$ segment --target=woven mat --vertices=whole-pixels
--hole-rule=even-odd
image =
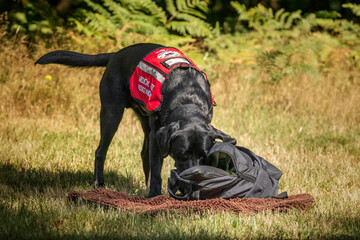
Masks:
[[[251,198],[217,199],[213,199],[190,201],[182,201],[174,199],[168,196],[162,195],[152,198],[147,198],[139,196],[130,196],[125,193],[107,190],[108,189],[98,188],[84,193],[76,192],[68,193],[68,199],[77,202],[92,202],[97,203],[103,206],[116,208],[121,210],[134,211],[140,213],[145,213],[156,214],[162,212],[175,212],[187,214],[188,213],[202,213],[207,211],[218,212],[226,211],[238,213],[260,212],[266,210],[281,211],[286,211],[290,209],[305,209],[311,206],[314,202],[314,198],[308,194],[299,194],[290,196],[286,199],[277,199],[271,198],[267,199]]]

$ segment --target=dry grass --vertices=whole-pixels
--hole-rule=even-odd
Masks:
[[[67,204],[65,199],[66,193],[75,190],[83,191],[91,188],[94,152],[99,140],[98,116],[99,112],[98,85],[104,69],[72,69],[61,66],[33,66],[35,59],[50,50],[41,45],[31,53],[23,44],[3,41],[0,47],[1,60],[0,67],[0,194],[0,236],[7,238],[155,238],[243,239],[254,238],[357,238],[360,233],[360,160],[360,94],[359,69],[335,58],[330,61],[317,77],[300,73],[277,82],[269,81],[269,73],[253,66],[241,67],[235,65],[229,73],[227,67],[217,66],[218,75],[217,79],[212,78],[212,90],[218,106],[215,111],[213,124],[238,139],[238,144],[249,148],[281,169],[284,174],[280,182],[281,191],[287,191],[291,194],[306,192],[312,194],[316,200],[315,208],[305,211],[292,211],[284,214],[268,212],[255,215],[209,214],[188,216],[164,215],[153,217]],[[108,188],[137,195],[145,195],[147,191],[142,173],[140,155],[142,133],[134,115],[127,111],[109,151],[105,168]],[[164,194],[166,187],[166,180],[173,165],[172,159],[166,159],[163,170]]]

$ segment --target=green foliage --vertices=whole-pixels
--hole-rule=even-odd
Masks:
[[[283,9],[275,11],[260,4],[249,9],[238,1],[231,1],[230,4],[237,14],[235,22],[234,17],[228,17],[228,21],[221,28],[218,22],[210,24],[209,5],[212,1],[206,0],[167,0],[162,2],[151,0],[78,0],[72,3],[76,10],[70,10],[62,17],[58,16],[55,8],[50,1],[41,1],[30,0],[16,2],[16,8],[9,12],[10,29],[12,33],[25,33],[31,41],[51,36],[58,31],[63,31],[69,27],[89,37],[94,37],[99,41],[103,40],[115,42],[115,46],[119,46],[129,33],[132,39],[136,34],[139,41],[150,38],[158,42],[171,36],[185,37],[181,41],[188,38],[190,42],[205,38],[214,39],[220,36],[222,32],[232,33],[242,33],[255,31],[263,36],[274,38],[280,38],[280,33],[289,35],[290,30],[295,35],[300,31],[308,34],[314,32],[326,32],[334,36],[338,36],[351,42],[358,42],[359,36],[359,26],[351,21],[344,21],[339,13],[334,11],[319,11],[312,14],[302,15],[300,10],[293,12],[288,12]],[[352,3],[342,4],[342,8],[349,8],[356,16],[360,16],[360,6]]]
[[[324,32],[333,36],[337,37],[340,41],[345,42],[348,44],[360,44],[360,25],[356,24],[351,21],[347,21],[340,19],[328,19],[316,18],[315,14],[311,14],[304,19],[304,23],[310,27],[308,30],[310,32]]]
[[[212,36],[212,28],[210,24],[206,22],[206,14],[208,10],[208,5],[206,1],[196,0],[197,1],[175,0],[166,0],[166,9],[169,14],[169,18],[165,26],[166,28],[179,33],[182,35],[188,35],[196,37],[208,37]]]
[[[301,31],[309,33],[314,32],[326,32],[335,36],[340,36],[344,39],[358,42],[358,39],[360,35],[360,30],[359,25],[340,19],[341,15],[334,11],[319,11],[312,14],[302,15],[300,10],[293,12],[287,12],[283,9],[278,10],[274,13],[271,8],[267,8],[260,4],[247,10],[245,5],[233,0],[230,5],[236,10],[238,15],[237,20],[237,25],[235,30],[241,32],[251,30],[257,31],[265,35],[275,37],[280,34],[275,31],[293,30],[294,32]],[[343,4],[343,8],[350,8],[354,14],[360,14],[360,6],[355,4]]]
[[[238,24],[245,24],[245,27],[259,31],[263,31],[280,30],[289,29],[295,25],[297,21],[302,19],[300,10],[291,13],[287,12],[283,9],[278,10],[274,13],[271,8],[267,8],[260,4],[255,7],[251,8],[247,10],[245,5],[240,3],[236,1],[231,1],[230,3],[235,10],[238,14]]]
[[[81,9],[77,11],[77,17],[71,18],[71,22],[73,22],[79,31],[89,36],[95,35],[100,32],[104,32],[109,36],[114,36],[118,31],[133,32],[144,34],[157,34],[168,35],[170,31],[182,35],[189,35],[193,37],[208,37],[212,35],[212,27],[206,21],[206,13],[208,9],[206,1],[166,0],[166,11],[160,7],[152,0],[141,0],[137,1],[127,0],[101,0],[101,4],[88,0],[84,0],[91,10]],[[85,17],[84,21],[81,21],[81,16]]]
[[[90,0],[84,0],[88,5],[91,10],[80,9],[77,13],[78,16],[85,16],[85,21],[83,22],[76,18],[71,18],[71,21],[76,24],[77,29],[89,36],[104,32],[110,36],[114,36],[118,30],[124,30],[130,32],[137,32],[143,34],[165,33],[165,32],[163,27],[157,27],[164,24],[166,19],[165,14],[153,1],[149,0],[132,1],[130,0],[102,0],[102,4],[96,3]]]
[[[342,5],[343,8],[347,8],[350,9],[353,14],[359,17],[360,15],[360,4],[348,3]]]
[[[151,42],[178,47],[184,46],[189,49],[198,49],[189,55],[211,75],[218,76],[212,67],[220,62],[224,63],[230,68],[237,64],[243,67],[253,66],[260,76],[264,75],[267,82],[276,83],[283,79],[288,79],[302,73],[317,77],[331,62],[328,58],[332,51],[343,46],[352,46],[354,49],[347,53],[344,62],[347,66],[354,68],[358,67],[360,39],[360,26],[354,22],[336,18],[341,16],[333,12],[320,12],[302,15],[301,11],[287,12],[283,9],[275,11],[260,4],[249,9],[237,1],[229,2],[237,14],[236,25],[230,34],[224,34],[219,24],[212,26],[207,22],[208,14],[208,1],[168,0],[164,1],[162,5],[152,0],[97,0],[81,0],[84,4],[67,19],[80,34],[72,34],[70,39],[76,41],[79,46],[91,45],[93,49],[101,49],[106,46],[107,51],[113,51],[128,45],[140,42]],[[12,25],[15,32],[23,28],[37,36],[55,32],[55,23],[49,21],[44,11],[49,5],[44,6],[39,3],[28,3],[27,12],[19,11],[12,13],[12,19],[16,19],[16,28]],[[354,13],[358,13],[359,5],[344,3],[343,7],[351,9]]]
[[[32,2],[32,1],[24,5],[23,9],[15,9],[9,13],[10,31],[14,33],[24,33],[29,36],[31,40],[35,41],[42,37],[50,35],[54,33],[55,27],[59,26],[64,23],[61,18],[59,18],[55,10],[51,7],[47,1]]]
[[[315,14],[317,18],[325,18],[336,19],[341,18],[341,14],[335,11],[330,11],[320,10],[322,11],[318,11],[313,14]]]
[[[314,32],[325,32],[338,38],[342,41],[346,41],[354,44],[360,43],[360,29],[359,25],[352,22],[337,18],[341,17],[340,13],[328,11],[322,11],[302,16],[300,10],[293,12],[286,12],[283,8],[274,13],[271,8],[267,8],[260,4],[247,10],[245,5],[233,0],[231,4],[238,14],[237,25],[234,31],[243,32],[255,31],[267,37],[276,38],[287,36],[297,37],[301,34],[311,34]],[[359,5],[351,4],[344,4],[343,6],[351,9],[355,13],[360,13],[356,11],[360,9]]]

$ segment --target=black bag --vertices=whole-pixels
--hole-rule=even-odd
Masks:
[[[168,181],[168,191],[171,197],[181,200],[196,200],[214,198],[222,198],[226,199],[238,197],[243,198],[287,198],[286,192],[278,195],[279,182],[282,172],[264,159],[256,155],[248,149],[243,147],[235,146],[229,143],[216,142],[209,152],[207,160],[204,165],[196,166],[188,169],[178,174],[176,170],[171,170],[171,175]],[[179,190],[181,194],[176,194]]]

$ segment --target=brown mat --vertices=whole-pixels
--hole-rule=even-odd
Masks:
[[[139,213],[145,213],[156,214],[162,212],[172,212],[189,213],[193,212],[198,213],[202,213],[208,211],[216,212],[217,211],[230,211],[236,213],[241,213],[258,212],[266,210],[284,211],[295,208],[298,209],[306,209],[314,203],[314,198],[308,194],[303,194],[293,195],[286,199],[276,199],[272,198],[268,199],[243,198],[227,199],[212,199],[192,201],[182,201],[174,199],[168,196],[162,195],[152,198],[147,198],[139,196],[130,196],[125,193],[118,192],[100,188],[83,193],[74,192],[68,193],[68,199],[75,201],[94,202],[109,207],[113,207],[122,210],[135,211]]]

